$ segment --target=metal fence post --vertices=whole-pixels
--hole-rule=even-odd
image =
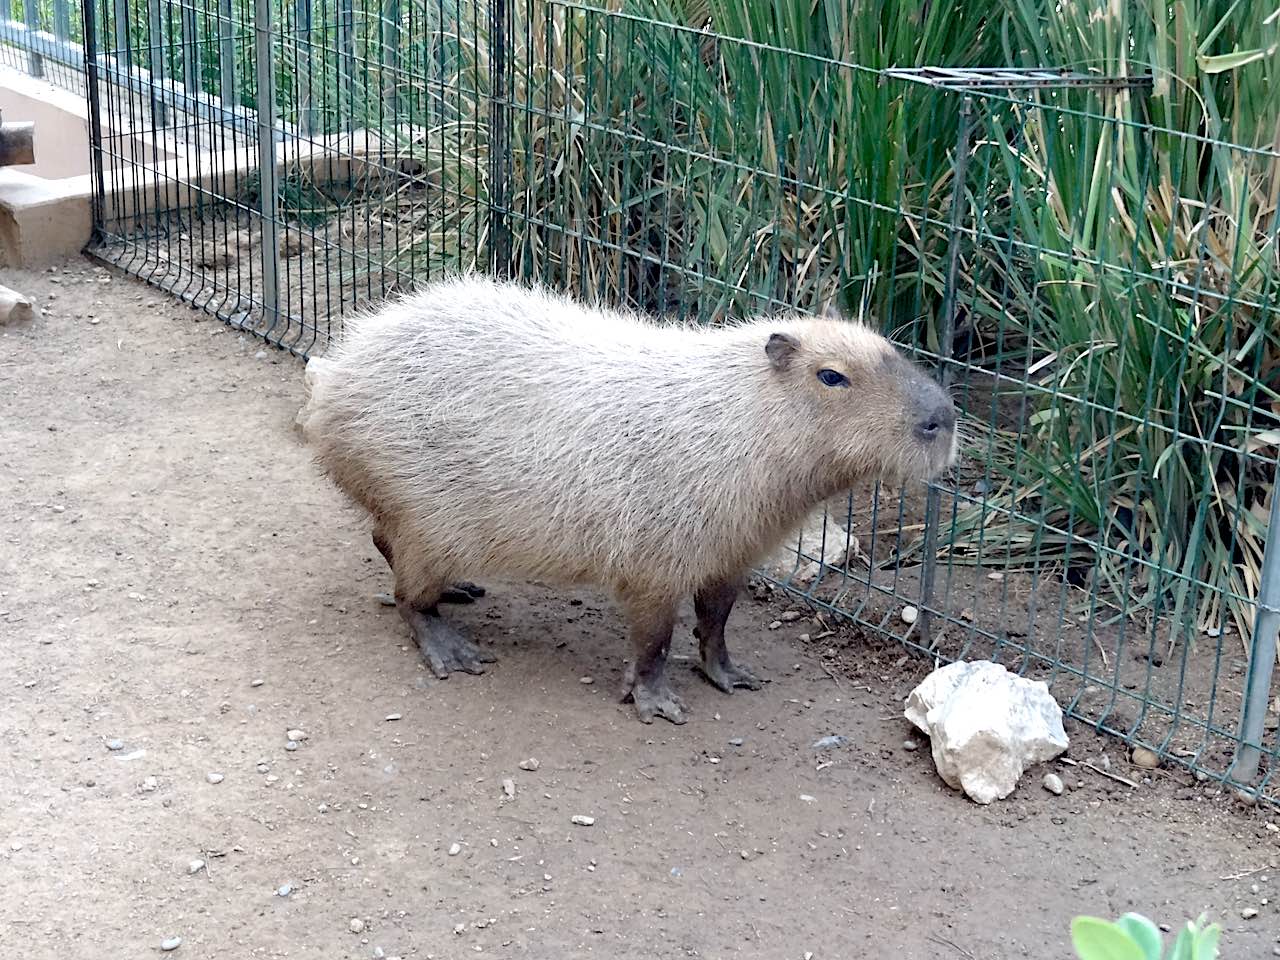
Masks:
[[[312,51],[313,11],[311,0],[295,0],[295,20],[293,36],[294,64],[294,81],[297,94],[298,125],[300,134],[304,137],[310,136],[314,130],[314,109],[312,105],[311,72],[310,60]]]
[[[490,0],[490,85],[489,178],[489,261],[490,270],[505,276],[509,271],[509,228],[506,209],[509,172],[509,114],[506,100],[508,93],[508,69],[507,0]]]
[[[95,239],[101,235],[105,220],[105,179],[103,166],[98,57],[98,34],[96,0],[84,0],[82,7],[88,117],[94,190],[91,205],[92,233]]]
[[[399,62],[400,12],[399,0],[384,0],[382,4],[380,74],[383,92],[384,109],[392,114],[393,122],[398,122],[401,100],[399,93]]]
[[[129,23],[128,0],[114,0],[112,17],[116,48],[114,55],[119,64],[127,71],[133,64]],[[103,47],[109,47],[104,37]]]
[[[167,109],[157,92],[161,87],[159,81],[164,80],[163,33],[160,0],[147,0],[148,38],[148,68],[150,75],[150,101],[153,121],[156,127],[165,126]]]
[[[224,107],[236,105],[235,92],[235,51],[234,18],[232,0],[219,0],[218,8],[219,62],[219,97]]]
[[[24,17],[27,30],[33,32],[40,29],[39,6],[36,0],[24,0]],[[28,73],[34,77],[40,77],[44,75],[44,61],[41,55],[32,50],[28,54]]]
[[[1269,517],[1249,661],[1239,727],[1239,742],[1228,775],[1240,783],[1249,783],[1256,779],[1261,756],[1261,743],[1265,733],[1265,721],[1271,681],[1277,658],[1277,638],[1280,633],[1280,463],[1273,477]]]
[[[973,124],[973,106],[971,98],[966,95],[962,97],[953,166],[953,187],[950,202],[948,251],[938,348],[940,363],[940,379],[944,390],[950,386],[951,376],[950,362],[953,347],[961,237],[960,227],[965,204],[965,191]],[[918,620],[921,640],[927,646],[932,637],[932,622],[931,609],[934,602],[940,502],[940,492],[935,482],[927,488],[920,612]]]
[[[262,289],[263,318],[268,330],[274,328],[279,318],[278,268],[279,264],[279,228],[277,210],[278,189],[275,138],[275,80],[273,42],[272,0],[255,0],[254,19],[257,129],[260,200]]]
[[[344,116],[344,128],[347,133],[353,132],[356,126],[356,105],[355,80],[356,68],[353,0],[339,0],[339,46],[341,58],[341,82],[338,97],[340,114]]]
[[[56,38],[62,41],[70,40],[70,12],[68,0],[54,0],[53,8],[54,20],[54,34]]]
[[[179,9],[180,19],[180,33],[182,48],[183,80],[186,91],[194,97],[201,92],[202,69],[201,68],[196,11],[193,2],[182,2]]]

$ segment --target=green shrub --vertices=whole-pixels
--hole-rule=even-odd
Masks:
[[[1072,941],[1078,960],[1215,960],[1219,955],[1217,946],[1221,931],[1217,924],[1206,926],[1204,917],[1184,925],[1166,953],[1160,931],[1151,921],[1136,913],[1127,913],[1114,923],[1085,915],[1074,919],[1071,926]]]

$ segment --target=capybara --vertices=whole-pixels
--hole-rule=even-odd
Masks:
[[[438,605],[448,593],[475,592],[459,578],[503,576],[608,588],[625,613],[634,649],[623,692],[641,718],[684,722],[688,710],[663,673],[679,601],[694,594],[702,672],[721,691],[761,685],[751,671],[729,659],[724,625],[746,576],[820,503],[871,476],[899,481],[932,479],[955,462],[957,414],[946,392],[884,338],[859,322],[788,314],[702,327],[587,306],[545,290],[470,276],[447,279],[349,322],[326,356],[307,365],[308,398],[298,419],[326,474],[373,517],[373,539],[395,574],[395,604],[436,677],[456,669],[479,674],[494,659],[441,618]]]

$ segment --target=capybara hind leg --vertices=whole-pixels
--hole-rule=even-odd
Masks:
[[[485,589],[469,581],[459,581],[443,590],[438,599],[438,603],[469,604],[485,596]],[[394,573],[393,552],[389,538],[380,527],[372,532],[372,541]],[[381,593],[376,596],[384,605],[390,606],[395,604],[395,599],[391,594]]]
[[[421,580],[413,581],[415,588],[411,590],[406,588],[401,576],[397,573],[396,607],[408,627],[424,660],[437,678],[444,679],[452,672],[458,670],[473,674],[484,673],[484,664],[495,662],[496,657],[480,649],[440,617],[437,604],[443,589],[438,585],[433,588],[422,589]]]
[[[728,654],[724,636],[725,625],[740,590],[739,581],[727,581],[707,586],[695,594],[695,610],[698,622],[693,632],[700,642],[701,671],[714,686],[726,693],[732,693],[735,686],[756,690],[762,686],[761,681],[749,670],[732,662]]]
[[[645,723],[651,723],[656,715],[677,724],[683,724],[687,719],[687,708],[683,700],[672,691],[665,670],[675,618],[674,606],[663,605],[645,610],[630,604],[629,622],[635,657],[626,672],[623,702],[634,701],[638,718]]]

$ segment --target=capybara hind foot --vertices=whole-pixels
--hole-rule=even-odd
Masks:
[[[700,671],[710,683],[725,693],[732,693],[735,687],[758,690],[763,686],[762,681],[748,669],[730,661],[727,656],[720,660],[704,660],[700,666]]]
[[[444,621],[433,607],[425,612],[414,609],[403,601],[397,604],[407,623],[422,656],[437,679],[445,679],[454,671],[459,670],[473,674],[483,674],[486,663],[496,662],[497,657],[483,651]]]
[[[438,602],[456,604],[469,604],[485,596],[486,592],[484,588],[467,581],[459,581],[444,590]]]
[[[660,677],[653,681],[639,680],[632,684],[626,698],[634,702],[638,718],[645,723],[652,723],[655,716],[659,716],[675,724],[684,724],[688,718],[688,708],[682,699],[676,695],[664,677]]]

